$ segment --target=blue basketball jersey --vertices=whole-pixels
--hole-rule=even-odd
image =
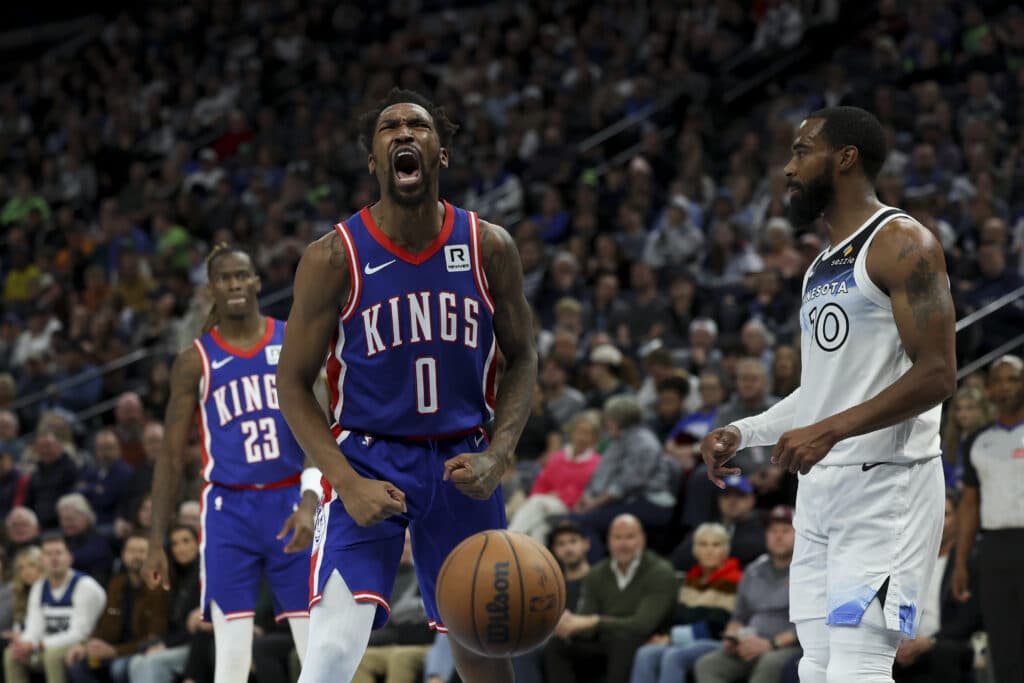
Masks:
[[[235,348],[223,340],[216,327],[193,342],[202,359],[203,377],[200,389],[199,421],[203,458],[203,475],[206,480],[231,486],[261,485],[279,482],[300,473],[303,467],[304,457],[279,408],[276,386],[276,370],[285,331],[285,322],[266,317],[266,333],[255,346],[246,350]]]
[[[394,243],[376,225],[367,207],[335,227],[346,249],[351,278],[351,293],[341,312],[327,359],[327,375],[334,419],[340,428],[387,436],[418,437],[449,435],[469,430],[492,419],[497,352],[493,328],[493,302],[489,294],[480,256],[480,232],[476,215],[444,202],[445,216],[440,234],[426,250],[414,255]]]

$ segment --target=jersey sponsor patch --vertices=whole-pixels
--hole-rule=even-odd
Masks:
[[[1024,459],[1024,448],[1018,448],[1013,451],[1013,459]]]
[[[446,245],[444,251],[447,272],[466,272],[470,270],[471,266],[469,256],[469,249],[468,245],[460,244],[462,245]]]
[[[280,345],[268,345],[265,349],[266,358],[268,365],[276,365],[278,364],[282,346]]]

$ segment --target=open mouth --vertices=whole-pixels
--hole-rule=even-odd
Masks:
[[[244,297],[234,297],[227,300],[228,305],[242,305],[246,303],[247,299]]]
[[[414,151],[410,149],[401,149],[393,155],[393,167],[398,185],[413,185],[419,182],[421,177],[420,160],[418,154]]]

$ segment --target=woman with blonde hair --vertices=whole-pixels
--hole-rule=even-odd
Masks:
[[[42,552],[38,546],[30,546],[21,550],[15,555],[13,576],[11,582],[11,588],[13,612],[13,630],[19,632],[23,627],[27,611],[28,596],[32,586],[43,574]]]
[[[730,534],[723,525],[716,523],[703,523],[694,531],[694,552],[697,562],[688,572],[680,588],[678,602],[671,617],[671,628],[665,633],[655,635],[635,654],[630,683],[687,683],[689,670],[699,657],[721,647],[720,638],[735,608],[737,588],[742,575],[738,560],[730,556]]]
[[[962,448],[970,435],[994,419],[994,410],[986,394],[975,386],[962,386],[955,394],[946,409],[941,431],[942,461],[947,487],[957,488],[962,477],[963,459]]]

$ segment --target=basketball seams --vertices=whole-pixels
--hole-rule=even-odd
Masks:
[[[472,579],[470,600],[472,625],[473,634],[480,648],[480,652],[483,653],[487,651],[477,629],[476,607],[475,594],[479,567],[489,540],[489,533],[483,533],[483,543],[477,557]]]
[[[509,538],[508,534],[505,530],[501,530],[500,533],[507,544],[512,554],[519,579],[520,606],[518,634],[514,650],[518,650],[521,642],[526,618],[525,597],[525,588],[522,573],[522,568],[517,554],[514,545]]]

